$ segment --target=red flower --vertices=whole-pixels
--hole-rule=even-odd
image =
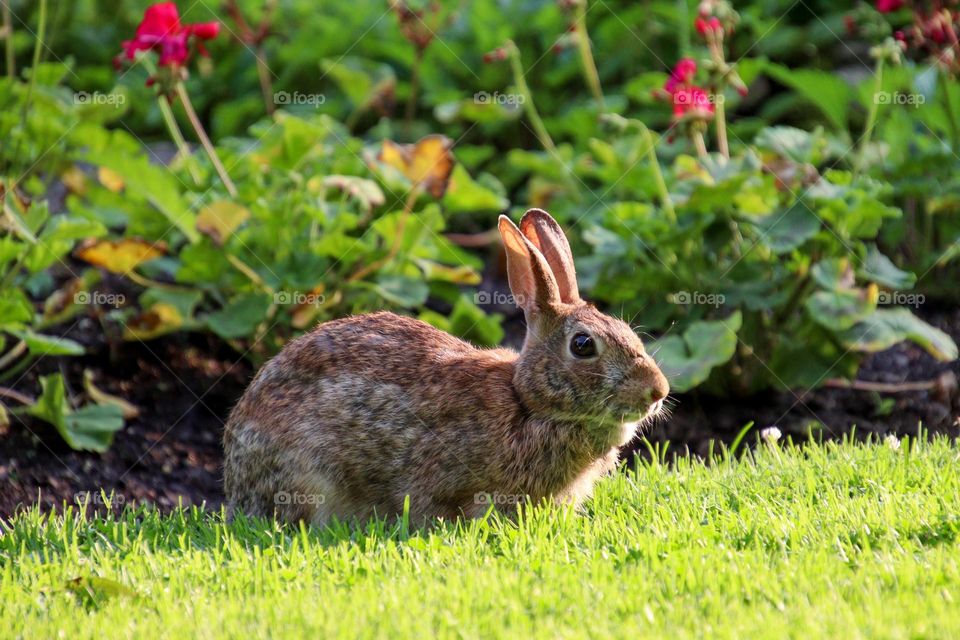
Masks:
[[[877,0],[876,5],[876,9],[881,13],[887,13],[895,11],[902,7],[904,4],[904,0]]]
[[[712,17],[708,19],[698,16],[695,20],[695,26],[696,30],[700,35],[705,36],[708,34],[717,33],[722,30],[722,25],[720,21],[717,17]]]
[[[692,59],[688,58],[684,58],[677,62],[664,86],[664,90],[671,95],[675,93],[683,86],[690,85],[697,70],[697,63]]]
[[[188,25],[182,25],[176,5],[172,1],[152,5],[146,9],[143,20],[138,27],[134,39],[122,42],[126,58],[132,61],[138,51],[160,51],[159,64],[163,66],[182,65],[186,63],[190,53],[190,39],[195,36],[198,40],[208,40],[217,36],[220,26],[218,21]],[[198,50],[205,55],[202,45],[198,42]]]
[[[687,88],[682,88],[676,91],[673,95],[673,114],[675,119],[681,118],[689,113],[694,112],[701,116],[705,116],[714,113],[715,108],[709,94],[701,88],[694,86]]]

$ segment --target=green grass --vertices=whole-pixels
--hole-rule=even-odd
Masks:
[[[126,510],[117,517],[87,518],[70,511],[51,519],[29,511],[4,524],[0,547],[0,637],[30,638],[284,636],[331,637],[581,637],[960,637],[960,450],[944,439],[907,446],[834,444],[762,449],[756,456],[706,465],[684,459],[670,467],[655,463],[602,481],[584,516],[557,507],[540,507],[516,523],[497,520],[443,525],[428,533],[406,531],[402,523],[372,523],[363,528],[314,530],[243,520],[225,525],[221,514],[188,508],[164,517],[151,510]]]

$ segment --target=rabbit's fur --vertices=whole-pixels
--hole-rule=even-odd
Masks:
[[[523,216],[520,229],[502,215],[499,226],[506,250],[510,288],[526,315],[527,333],[521,353],[505,349],[480,350],[419,320],[384,312],[350,317],[325,323],[291,343],[261,369],[230,416],[225,431],[225,488],[230,508],[254,515],[322,524],[334,517],[347,520],[399,514],[409,495],[411,520],[482,516],[492,503],[499,507],[546,498],[578,505],[588,496],[596,479],[616,465],[618,449],[634,436],[638,422],[658,412],[669,389],[666,380],[629,325],[605,315],[579,298],[570,247],[559,226],[547,213],[534,209]],[[571,340],[591,337],[597,355],[576,357]]]

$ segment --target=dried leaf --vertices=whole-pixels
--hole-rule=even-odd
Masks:
[[[217,245],[222,246],[238,227],[249,218],[250,214],[248,209],[234,202],[227,200],[221,200],[212,203],[201,210],[196,220],[196,229],[211,238]]]
[[[441,135],[430,135],[423,138],[413,145],[400,145],[385,139],[379,158],[380,161],[397,169],[417,187],[423,188],[437,199],[442,198],[448,185],[455,161],[451,151],[453,144],[449,138]]]
[[[123,334],[125,340],[147,340],[176,331],[183,326],[183,317],[174,305],[166,303],[157,303],[127,322]]]
[[[76,253],[77,257],[91,264],[105,268],[111,272],[123,275],[131,271],[141,264],[148,261],[164,255],[166,247],[164,243],[150,243],[144,240],[133,238],[126,238],[118,241],[104,240],[94,241],[85,243]]]

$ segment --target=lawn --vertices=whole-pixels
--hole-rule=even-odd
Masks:
[[[957,445],[944,438],[926,442],[789,446],[761,444],[753,455],[705,464],[683,457],[671,465],[653,462],[603,480],[582,516],[557,507],[538,507],[517,522],[498,520],[441,524],[430,532],[407,531],[403,522],[317,530],[285,528],[271,522],[244,520],[224,524],[222,513],[193,508],[162,515],[151,509],[124,509],[119,516],[85,517],[70,509],[56,517],[29,510],[2,524],[0,543],[0,637],[51,638],[278,636],[331,637],[810,637],[960,637],[960,483]]]

